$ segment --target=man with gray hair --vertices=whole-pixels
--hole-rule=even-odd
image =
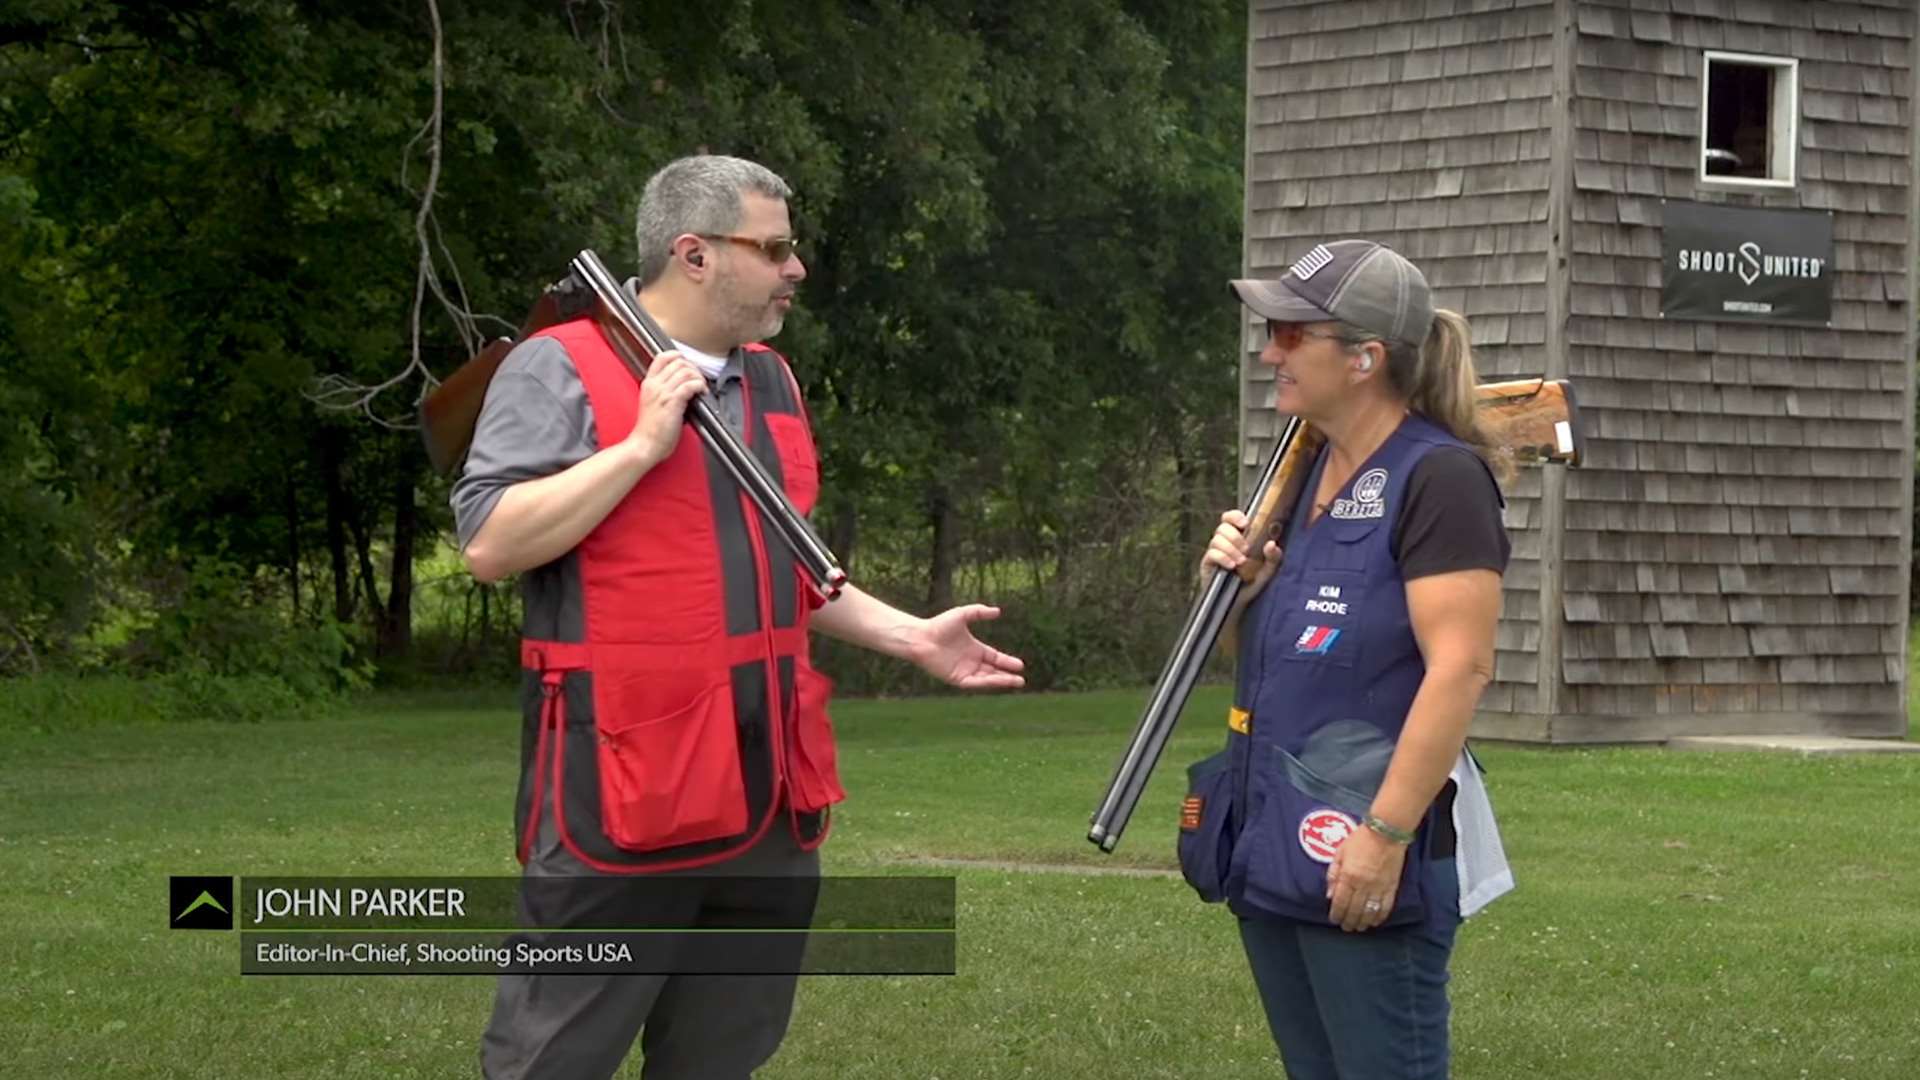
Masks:
[[[687,403],[702,393],[804,514],[820,488],[815,446],[799,388],[784,358],[759,342],[779,332],[806,269],[795,248],[785,181],[763,166],[737,158],[705,155],[674,160],[649,179],[636,214],[639,302],[673,340],[637,385],[589,317],[547,328],[514,348],[493,377],[452,502],[466,565],[483,582],[519,573],[524,597],[522,773],[516,809],[525,940],[552,943],[541,931],[589,926],[792,927],[809,924],[830,806],[844,797],[826,708],[829,682],[808,663],[809,629],[911,662],[950,684],[969,689],[1018,688],[1022,662],[975,639],[969,624],[998,616],[997,608],[967,604],[924,620],[851,587],[825,605],[700,440],[683,436]],[[648,1080],[745,1078],[774,1053],[788,1025],[800,953],[723,954],[744,935],[665,935],[646,963],[667,974],[503,974],[480,1057],[489,1078],[611,1077],[638,1035]],[[735,967],[771,974],[714,974]]]

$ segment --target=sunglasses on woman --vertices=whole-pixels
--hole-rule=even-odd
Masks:
[[[1285,351],[1292,351],[1300,347],[1304,340],[1310,339],[1330,340],[1350,345],[1362,343],[1334,332],[1310,329],[1303,323],[1268,320],[1267,324],[1271,340]]]

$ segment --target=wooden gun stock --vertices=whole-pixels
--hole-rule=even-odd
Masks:
[[[445,476],[460,466],[469,448],[490,381],[513,347],[533,334],[573,316],[551,288],[540,296],[522,324],[517,338],[501,337],[491,342],[464,363],[420,403],[420,421],[425,445],[433,470]]]
[[[1481,419],[1496,446],[1506,449],[1516,463],[1560,463],[1578,466],[1584,450],[1584,437],[1571,384],[1563,380],[1538,379],[1479,384],[1477,391]],[[1306,424],[1288,446],[1274,479],[1258,495],[1246,535],[1277,539],[1285,511],[1295,505],[1317,451],[1325,442],[1323,434]],[[1237,571],[1243,580],[1251,584],[1265,560],[1259,555],[1260,545],[1253,545],[1252,555]]]

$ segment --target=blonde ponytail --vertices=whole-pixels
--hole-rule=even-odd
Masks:
[[[1463,441],[1482,457],[1504,485],[1512,474],[1511,454],[1497,445],[1479,419],[1477,399],[1478,378],[1473,364],[1470,327],[1464,316],[1448,309],[1436,309],[1434,320],[1407,381],[1400,384],[1407,392],[1410,407]]]

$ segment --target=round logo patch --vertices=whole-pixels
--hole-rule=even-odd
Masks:
[[[1385,469],[1375,468],[1361,475],[1356,481],[1353,488],[1355,500],[1361,502],[1375,502],[1381,499],[1389,476]]]
[[[1340,844],[1359,827],[1358,822],[1348,815],[1335,809],[1322,807],[1312,810],[1302,817],[1298,831],[1299,843],[1305,853],[1317,862],[1330,865]]]

